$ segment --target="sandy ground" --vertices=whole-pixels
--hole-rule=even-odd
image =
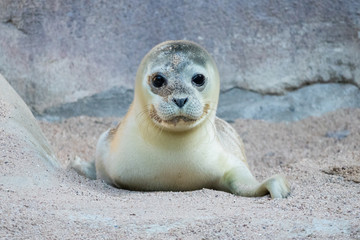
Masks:
[[[98,180],[92,181],[78,175],[72,170],[66,169],[49,173],[48,180],[43,177],[33,184],[23,183],[24,187],[19,188],[10,183],[0,183],[0,239],[7,239],[360,239],[360,108],[351,110],[342,110],[319,117],[312,117],[295,123],[271,123],[255,120],[237,120],[233,125],[244,140],[249,164],[256,177],[261,180],[275,173],[281,173],[287,176],[292,188],[291,197],[281,200],[272,200],[267,196],[259,198],[246,198],[208,189],[188,192],[138,192],[115,189]],[[118,119],[104,118],[77,117],[58,123],[40,123],[46,136],[53,146],[61,163],[66,166],[69,160],[77,155],[84,159],[91,159],[94,155],[96,142],[100,133],[112,125]],[[0,162],[0,175],[5,176],[16,169],[12,165],[12,151],[21,151],[15,143],[9,151],[6,162]],[[31,176],[33,169],[29,166],[26,170]],[[5,145],[12,141],[0,142]]]

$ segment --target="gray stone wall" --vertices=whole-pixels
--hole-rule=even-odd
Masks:
[[[263,94],[288,94],[306,85],[320,83],[346,83],[360,87],[360,1],[356,0],[270,1],[266,0],[250,1],[195,1],[191,0],[175,1],[157,0],[147,1],[137,0],[127,1],[109,0],[79,1],[61,0],[0,0],[0,73],[4,75],[35,113],[40,114],[51,113],[61,115],[57,110],[97,97],[106,102],[106,93],[117,91],[124,99],[132,88],[137,67],[143,56],[155,45],[163,41],[173,39],[185,39],[195,41],[204,46],[215,57],[222,79],[222,91],[238,87],[245,91],[256,92]],[[122,110],[115,108],[109,110],[110,114],[119,115]]]

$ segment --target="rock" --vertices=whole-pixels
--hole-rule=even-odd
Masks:
[[[108,117],[115,116],[120,117],[125,115],[132,101],[134,93],[133,90],[127,89],[120,87],[114,87],[106,91],[95,94],[91,96],[86,97],[79,99],[75,102],[65,103],[60,105],[45,109],[42,114],[37,114],[36,117],[48,121],[59,121],[67,118],[84,115],[90,116],[103,117]]]
[[[132,89],[137,67],[145,53],[158,43],[170,39],[186,39],[196,41],[209,50],[218,64],[224,91],[236,87],[264,94],[281,94],[298,89],[306,84],[334,82],[350,83],[359,86],[360,82],[359,34],[360,24],[359,18],[360,6],[357,0],[331,0],[303,2],[291,1],[229,1],[225,3],[213,1],[133,1],[82,1],[40,0],[36,1],[2,0],[0,4],[0,71],[30,107],[32,111],[41,114],[46,109],[77,101],[110,90],[115,87],[120,87],[126,90]]]
[[[342,108],[360,108],[360,90],[355,86],[348,84],[340,84],[330,83],[328,84],[316,84],[304,87],[295,91],[286,94],[281,96],[271,95],[263,95],[254,92],[237,89],[233,89],[225,93],[220,96],[219,105],[217,115],[231,122],[238,118],[259,119],[276,122],[283,121],[296,121],[311,116],[319,116],[322,114]]]
[[[0,74],[0,165],[3,174],[0,177],[0,186],[5,186],[13,189],[22,188],[35,185],[46,187],[51,187],[50,181],[54,178],[53,174],[54,170],[59,169],[60,165],[57,160],[48,142],[44,136],[36,120],[24,102]]]

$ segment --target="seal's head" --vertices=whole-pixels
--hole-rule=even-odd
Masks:
[[[167,41],[156,46],[144,57],[139,67],[136,78],[135,99],[139,111],[146,114],[152,121],[158,127],[172,131],[182,131],[193,128],[199,125],[208,118],[212,121],[215,116],[219,93],[219,75],[216,65],[214,61],[207,51],[200,46],[190,41]]]

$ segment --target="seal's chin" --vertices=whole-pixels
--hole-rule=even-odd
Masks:
[[[183,113],[173,116],[170,117],[166,119],[160,117],[156,110],[154,106],[151,106],[149,113],[151,113],[149,115],[152,120],[155,124],[156,126],[170,130],[177,131],[184,131],[193,128],[201,123],[205,118],[208,113],[209,109],[209,105],[205,104],[202,115],[198,117],[190,116],[186,115]]]

